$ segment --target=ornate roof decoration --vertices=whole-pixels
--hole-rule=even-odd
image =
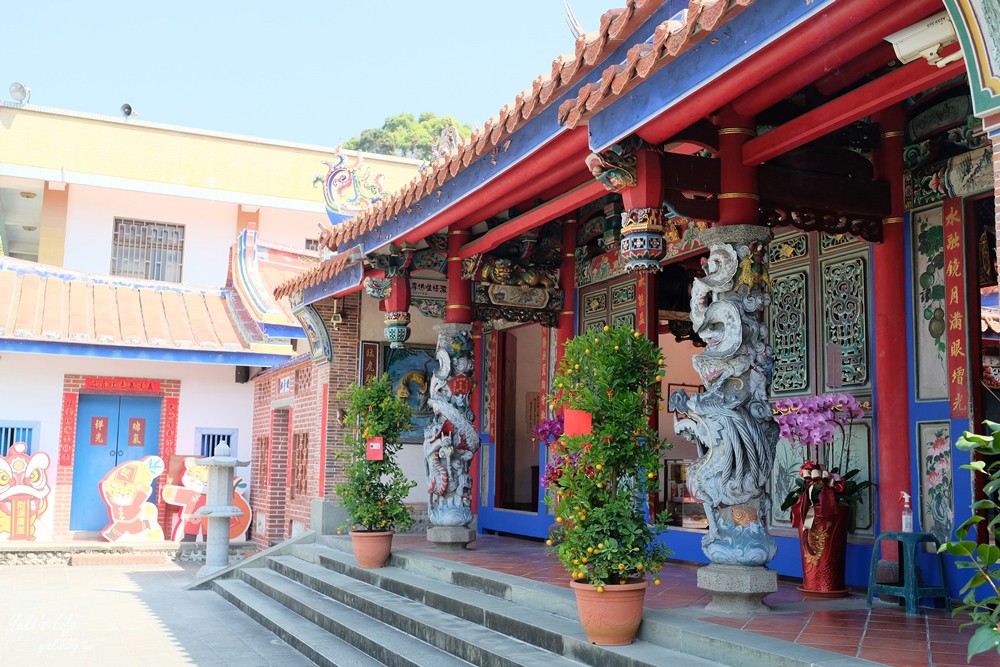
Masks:
[[[575,52],[554,59],[550,73],[541,75],[466,140],[459,142],[445,154],[437,158],[397,192],[387,195],[349,220],[321,233],[320,245],[334,251],[413,207],[423,198],[433,195],[438,188],[488,152],[499,149],[515,132],[588,75],[663,5],[662,0],[626,0],[626,6],[603,13],[598,30],[577,38]],[[667,64],[755,0],[689,0],[688,8],[661,24],[647,41],[632,48],[623,64],[611,66],[602,72],[600,81],[583,86],[575,100],[568,100],[560,106],[559,121],[572,128],[583,122],[586,116],[609,104],[639,82]],[[279,296],[319,284],[346,266],[343,259],[335,271],[330,271],[334,257],[322,266],[279,287],[275,294]]]
[[[569,88],[578,83],[642,24],[662,3],[656,0],[627,0],[625,8],[611,10],[602,14],[599,30],[582,35],[577,41],[574,53],[561,56],[553,61],[551,73],[537,76],[529,89],[524,90],[472,134],[470,138],[459,143],[444,156],[438,158],[396,193],[386,197],[352,219],[322,234],[320,244],[332,250],[376,228],[386,220],[410,207],[421,198],[430,195],[445,182],[467,167],[474,161],[500,145],[520,127],[537,115]]]
[[[333,160],[324,162],[328,168],[326,176],[322,179],[324,198],[331,223],[335,225],[345,222],[354,216],[365,211],[383,199],[387,194],[382,182],[384,175],[380,173],[372,173],[370,167],[365,165],[363,156],[351,156],[343,154],[339,145],[335,151]]]
[[[754,0],[690,0],[688,8],[679,12],[659,25],[648,40],[629,49],[625,61],[608,67],[601,74],[600,80],[583,86],[575,99],[566,100],[559,106],[559,122],[572,129],[582,124],[592,115],[610,104],[692,47],[714,30],[754,2]]]
[[[319,284],[331,278],[341,272],[350,262],[350,253],[342,253],[325,261],[319,267],[303,273],[298,276],[279,285],[274,291],[275,297],[279,299]]]

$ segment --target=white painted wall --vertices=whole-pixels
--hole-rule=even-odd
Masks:
[[[259,211],[259,238],[266,242],[297,249],[305,249],[305,239],[315,239],[319,237],[320,225],[327,225],[329,220],[325,212],[308,212],[262,207]],[[322,202],[322,194],[317,188],[317,196]]]
[[[531,501],[532,491],[532,480],[531,467],[539,465],[538,444],[533,441],[533,430],[528,426],[527,393],[540,392],[541,386],[541,363],[542,327],[536,323],[510,330],[509,334],[516,339],[516,371],[514,405],[515,416],[514,429],[516,439],[515,447],[515,480],[514,501],[527,503]]]
[[[385,342],[384,333],[384,312],[379,310],[379,301],[362,293],[361,302],[362,306],[360,331],[361,339],[367,341]],[[442,319],[426,317],[415,307],[410,307],[411,322],[410,326],[411,334],[406,345],[421,345],[435,347],[437,343],[437,334],[432,327],[443,323]]]
[[[41,422],[37,451],[45,451],[52,459],[47,473],[54,489],[58,462],[59,438],[64,374],[181,380],[181,391],[179,400],[177,454],[196,454],[199,443],[195,441],[195,427],[238,429],[236,455],[243,459],[250,459],[253,385],[235,383],[233,366],[143,361],[125,361],[65,356],[9,353],[4,352],[0,359],[0,420],[24,420]],[[51,530],[50,521],[56,498],[53,493],[49,495],[50,507],[41,528]],[[238,469],[236,473],[249,480],[249,469]]]
[[[670,384],[676,383],[700,386],[702,381],[691,364],[692,358],[701,352],[702,348],[697,348],[690,342],[676,342],[672,334],[664,334],[659,336],[659,343],[665,359],[665,371],[662,384],[662,393],[664,405],[669,400],[668,389]],[[665,438],[673,445],[673,449],[667,450],[665,458],[674,459],[696,459],[697,455],[695,444],[674,433],[674,414],[665,408],[659,415],[659,436]],[[688,393],[693,393],[694,389],[687,389]]]
[[[422,444],[405,444],[399,458],[400,465],[408,477],[417,482],[417,486],[412,489],[405,502],[413,503],[426,503],[428,499],[427,486],[427,477]],[[384,313],[378,309],[379,301],[363,294],[361,298],[362,310],[360,332],[362,340],[369,341],[384,342]],[[407,345],[437,346],[437,334],[433,329],[434,325],[441,324],[443,320],[423,316],[417,308],[411,308],[411,335]]]
[[[224,286],[228,270],[227,260],[230,248],[236,238],[237,205],[233,204],[119,190],[74,185],[69,188],[64,264],[68,268],[99,274],[110,274],[113,226],[114,217],[122,217],[185,225],[185,232],[182,280],[184,284],[217,289]]]

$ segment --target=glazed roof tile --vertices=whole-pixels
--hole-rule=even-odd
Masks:
[[[732,18],[756,0],[690,0],[687,8],[658,25],[648,40],[629,49],[624,62],[607,67],[601,74],[600,80],[586,85],[579,92],[576,98],[564,101],[559,108],[559,122],[572,129],[584,123],[589,116],[606,107],[653,74],[661,69],[710,34],[713,30]]]
[[[319,267],[300,274],[296,277],[283,283],[274,290],[275,297],[283,300],[293,293],[321,283],[335,276],[349,264],[350,257],[348,253],[342,253],[323,262]]]
[[[220,290],[202,290],[158,282],[92,275],[0,256],[0,338],[9,339],[170,349],[246,352],[250,349],[235,328],[226,303],[226,293]]]
[[[539,114],[569,88],[579,83],[631,35],[663,4],[664,0],[628,0],[625,7],[603,13],[598,31],[586,33],[577,39],[574,52],[556,57],[549,73],[536,77],[531,86],[520,93],[448,155],[438,159],[396,192],[353,218],[323,233],[320,244],[332,251],[377,228],[394,216],[409,209],[482,156],[500,145],[529,120]],[[565,101],[559,106],[558,121],[570,128],[578,127],[589,116],[606,106],[695,44],[755,0],[690,0],[687,8],[657,26],[650,38],[630,49],[624,62],[606,67],[597,79],[581,87],[576,97]],[[280,285],[274,293],[279,298],[321,283],[348,265],[346,258],[336,256],[317,267]]]
[[[524,124],[547,108],[548,104],[569,88],[577,84],[631,35],[663,4],[664,0],[626,0],[626,7],[609,10],[602,15],[598,30],[581,35],[576,41],[574,52],[555,58],[549,73],[540,75],[524,90],[446,156],[436,160],[399,190],[353,218],[321,234],[320,244],[334,251],[343,244],[354,240],[414,205],[418,200],[429,195],[480,157],[500,145]],[[278,298],[321,283],[346,266],[346,259],[335,256],[316,268],[283,283],[274,292]]]

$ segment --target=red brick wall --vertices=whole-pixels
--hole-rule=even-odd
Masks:
[[[293,522],[309,529],[312,499],[333,495],[333,485],[342,478],[337,476],[339,467],[333,457],[335,450],[343,441],[344,429],[334,415],[346,404],[335,397],[357,379],[359,366],[359,334],[360,294],[353,294],[341,300],[340,309],[343,319],[338,331],[330,331],[333,359],[329,364],[317,365],[307,356],[285,366],[264,372],[254,379],[253,462],[251,469],[251,505],[255,513],[264,512],[268,518],[264,527],[255,520],[253,540],[264,548],[291,536]],[[302,434],[308,438],[305,489],[303,493],[293,493],[292,437]],[[328,322],[333,309],[329,300],[315,306],[324,322]],[[290,392],[278,393],[282,378],[290,380]],[[263,439],[268,439],[269,447],[262,446]]]
[[[55,501],[53,535],[56,540],[72,537],[69,530],[70,520],[73,474],[78,398],[80,394],[147,396],[161,396],[159,456],[166,462],[176,450],[177,420],[177,403],[179,399],[181,384],[180,380],[173,380],[149,378],[134,378],[144,380],[152,380],[160,383],[160,393],[105,391],[85,388],[86,375],[64,375],[63,406],[60,430],[60,445],[59,464],[56,475]],[[170,527],[165,525],[165,506],[162,496],[162,484],[158,484],[156,501],[158,520],[166,536],[170,534]]]

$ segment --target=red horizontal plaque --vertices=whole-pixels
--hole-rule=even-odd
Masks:
[[[92,390],[124,392],[161,393],[160,381],[157,380],[134,378],[100,377],[85,377],[85,388]]]

